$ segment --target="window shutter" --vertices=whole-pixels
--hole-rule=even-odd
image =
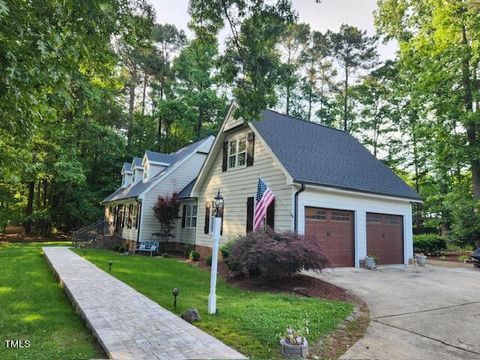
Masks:
[[[139,204],[137,204],[137,211],[136,224],[135,226],[138,230],[139,226],[141,213],[141,205]]]
[[[186,218],[186,205],[183,205],[182,221],[182,228],[185,228]]]
[[[274,229],[275,208],[275,199],[273,199],[271,203],[267,209],[266,220],[266,225],[268,226],[272,229]]]
[[[254,197],[248,197],[247,199],[247,203],[246,222],[246,233],[253,231],[253,227],[254,207]]]
[[[247,140],[248,140],[247,149],[247,163],[246,161],[247,167],[252,166],[254,163],[254,154],[255,138],[255,134],[254,132],[250,132],[248,135]]]
[[[204,230],[204,234],[209,234],[210,224],[210,206],[207,204],[205,208],[205,217]]]
[[[222,172],[223,172],[227,171],[228,155],[228,141],[225,141],[223,144],[223,151],[222,168]]]

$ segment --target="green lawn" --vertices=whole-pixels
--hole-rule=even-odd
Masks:
[[[93,337],[82,321],[76,314],[71,304],[63,290],[59,285],[42,255],[41,247],[47,245],[67,245],[56,243],[17,243],[13,244],[0,244],[0,359],[4,360],[13,359],[33,359],[37,360],[66,359],[79,360],[105,356],[97,346]],[[19,349],[7,349],[3,340],[7,339],[18,340],[29,340],[31,344],[29,348]]]
[[[112,274],[166,308],[178,314],[188,308],[195,307],[200,311],[202,318],[196,325],[248,356],[259,359],[270,359],[279,357],[279,336],[288,325],[298,326],[308,319],[310,332],[308,340],[312,343],[335,328],[352,310],[352,304],[303,297],[246,291],[229,285],[220,279],[217,288],[217,306],[220,313],[215,316],[207,315],[206,312],[209,289],[209,273],[202,271],[195,267],[174,259],[152,258],[145,256],[125,256],[109,251],[88,249],[86,258],[104,270],[108,270],[108,261],[113,260]],[[173,308],[173,298],[170,291],[177,286],[180,290],[176,311]],[[76,250],[78,254],[83,254],[81,250]]]

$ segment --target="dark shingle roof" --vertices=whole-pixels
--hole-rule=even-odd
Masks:
[[[420,200],[420,196],[390,169],[377,159],[361,144],[351,135],[343,131],[314,123],[301,120],[272,111],[268,110],[262,112],[261,119],[253,124],[279,160],[296,182],[301,182],[343,189],[410,199]]]
[[[180,191],[178,195],[179,195],[179,199],[186,199],[191,198],[191,192],[195,183],[196,179],[195,177],[195,179],[191,181],[188,185],[184,186],[186,187]]]
[[[171,158],[170,165],[164,169],[158,174],[153,177],[153,178],[146,182],[141,181],[135,184],[131,184],[124,188],[120,188],[105,198],[102,203],[137,197],[150,187],[156,180],[168,171],[179,161],[183,159],[194,152],[200,146],[212,137],[208,137],[193,143],[181,149],[174,153],[168,154]],[[142,158],[134,158],[134,163],[136,164],[137,159],[140,159],[140,164],[141,165]]]
[[[136,167],[143,167],[142,165],[142,161],[143,159],[139,157],[134,157],[133,160],[133,165]]]
[[[147,150],[145,153],[149,161],[162,163],[166,163],[170,164],[172,161],[172,157],[170,154],[166,154]]]
[[[122,168],[122,170],[126,172],[130,172],[132,171],[131,167],[131,163],[125,162],[124,161]]]

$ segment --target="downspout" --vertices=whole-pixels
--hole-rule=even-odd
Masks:
[[[139,203],[140,207],[140,214],[139,218],[137,213],[138,220],[137,233],[137,243],[139,242],[141,227],[141,222],[143,214],[143,202],[137,198],[134,200]]]
[[[294,232],[297,233],[298,231],[298,200],[299,194],[303,192],[305,189],[305,185],[304,183],[300,183],[301,186],[300,189],[295,192],[294,197]]]

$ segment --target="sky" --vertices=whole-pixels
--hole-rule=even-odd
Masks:
[[[370,34],[374,34],[374,20],[373,13],[377,7],[376,0],[323,0],[322,4],[318,4],[313,0],[293,0],[293,5],[299,16],[299,22],[309,23],[312,28],[323,32],[327,30],[337,31],[342,23],[348,23],[368,32]],[[188,0],[150,0],[156,11],[157,22],[162,23],[171,23],[184,30],[188,30],[187,25],[189,20],[189,16],[187,12]],[[386,45],[380,44],[378,48],[381,60],[394,58],[396,46],[393,42]],[[228,31],[226,30],[220,34],[221,37],[228,36]]]

